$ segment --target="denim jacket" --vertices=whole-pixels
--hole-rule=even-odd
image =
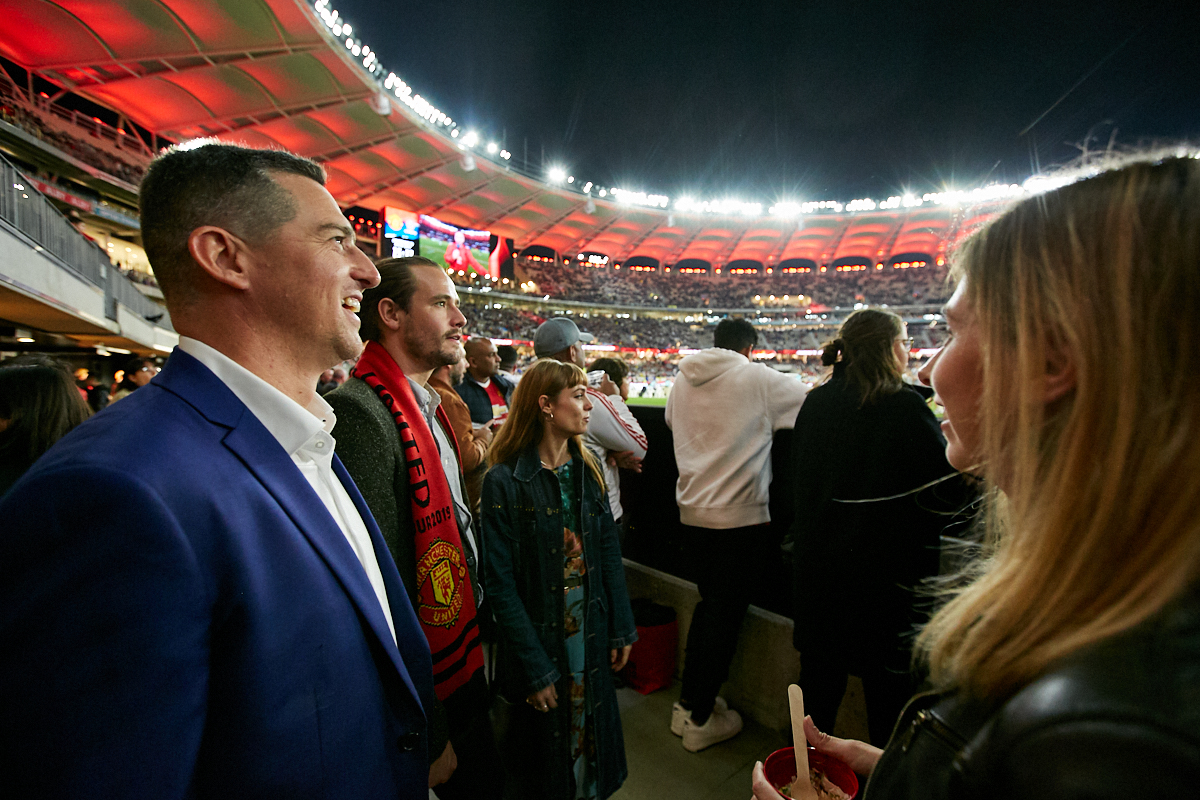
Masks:
[[[540,774],[526,776],[535,782],[522,797],[565,797],[571,780],[568,761],[569,695],[563,676],[567,663],[564,643],[563,526],[560,489],[556,473],[542,467],[535,444],[514,460],[491,468],[484,480],[481,507],[485,579],[499,631],[495,684],[501,696],[511,704],[528,752],[539,756],[529,762]],[[609,508],[606,492],[595,480],[572,443],[573,471],[583,519],[581,538],[587,570],[584,579],[587,602],[584,625],[586,633],[585,678],[587,709],[594,723],[601,798],[617,790],[626,775],[623,740],[609,663],[609,650],[631,644],[638,638],[626,587],[617,529]],[[525,705],[526,696],[557,683],[561,713],[542,714]]]

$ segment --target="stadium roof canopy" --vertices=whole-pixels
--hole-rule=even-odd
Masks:
[[[670,264],[693,258],[719,265],[746,258],[769,264],[800,257],[820,264],[855,258],[876,261],[906,253],[936,254],[964,223],[957,211],[944,207],[793,218],[722,217],[626,206],[558,188],[512,171],[507,164],[463,145],[392,97],[329,30],[307,0],[8,0],[0,36],[0,53],[59,86],[113,109],[159,136],[176,141],[206,136],[257,147],[281,147],[323,162],[329,174],[329,189],[341,205],[378,209],[388,205],[435,216],[457,226],[485,230],[513,239],[519,249],[538,244],[563,253],[600,252],[620,262],[639,255]]]

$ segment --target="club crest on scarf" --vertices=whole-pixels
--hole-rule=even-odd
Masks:
[[[441,540],[435,540],[421,558],[417,566],[418,602],[418,616],[424,624],[442,627],[452,627],[456,624],[464,602],[464,593],[461,589],[462,584],[467,578],[467,572],[460,550]]]

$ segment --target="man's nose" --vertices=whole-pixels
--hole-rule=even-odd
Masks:
[[[362,285],[364,289],[374,288],[381,282],[381,276],[374,264],[367,255],[357,248],[352,248],[359,254],[351,271],[351,277]]]

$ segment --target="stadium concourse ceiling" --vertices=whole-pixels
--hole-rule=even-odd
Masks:
[[[535,244],[561,253],[598,252],[620,262],[638,255],[671,264],[690,258],[721,265],[744,258],[768,264],[802,258],[821,264],[854,258],[877,262],[902,253],[938,254],[967,222],[947,207],[783,219],[710,216],[625,206],[557,188],[520,174],[478,152],[471,152],[387,94],[325,26],[306,0],[6,0],[0,53],[55,84],[115,110],[159,136],[176,142],[203,136],[260,147],[281,147],[322,162],[329,174],[328,188],[342,205],[379,209],[387,205],[436,216],[457,226],[485,230],[513,239],[520,250]]]

